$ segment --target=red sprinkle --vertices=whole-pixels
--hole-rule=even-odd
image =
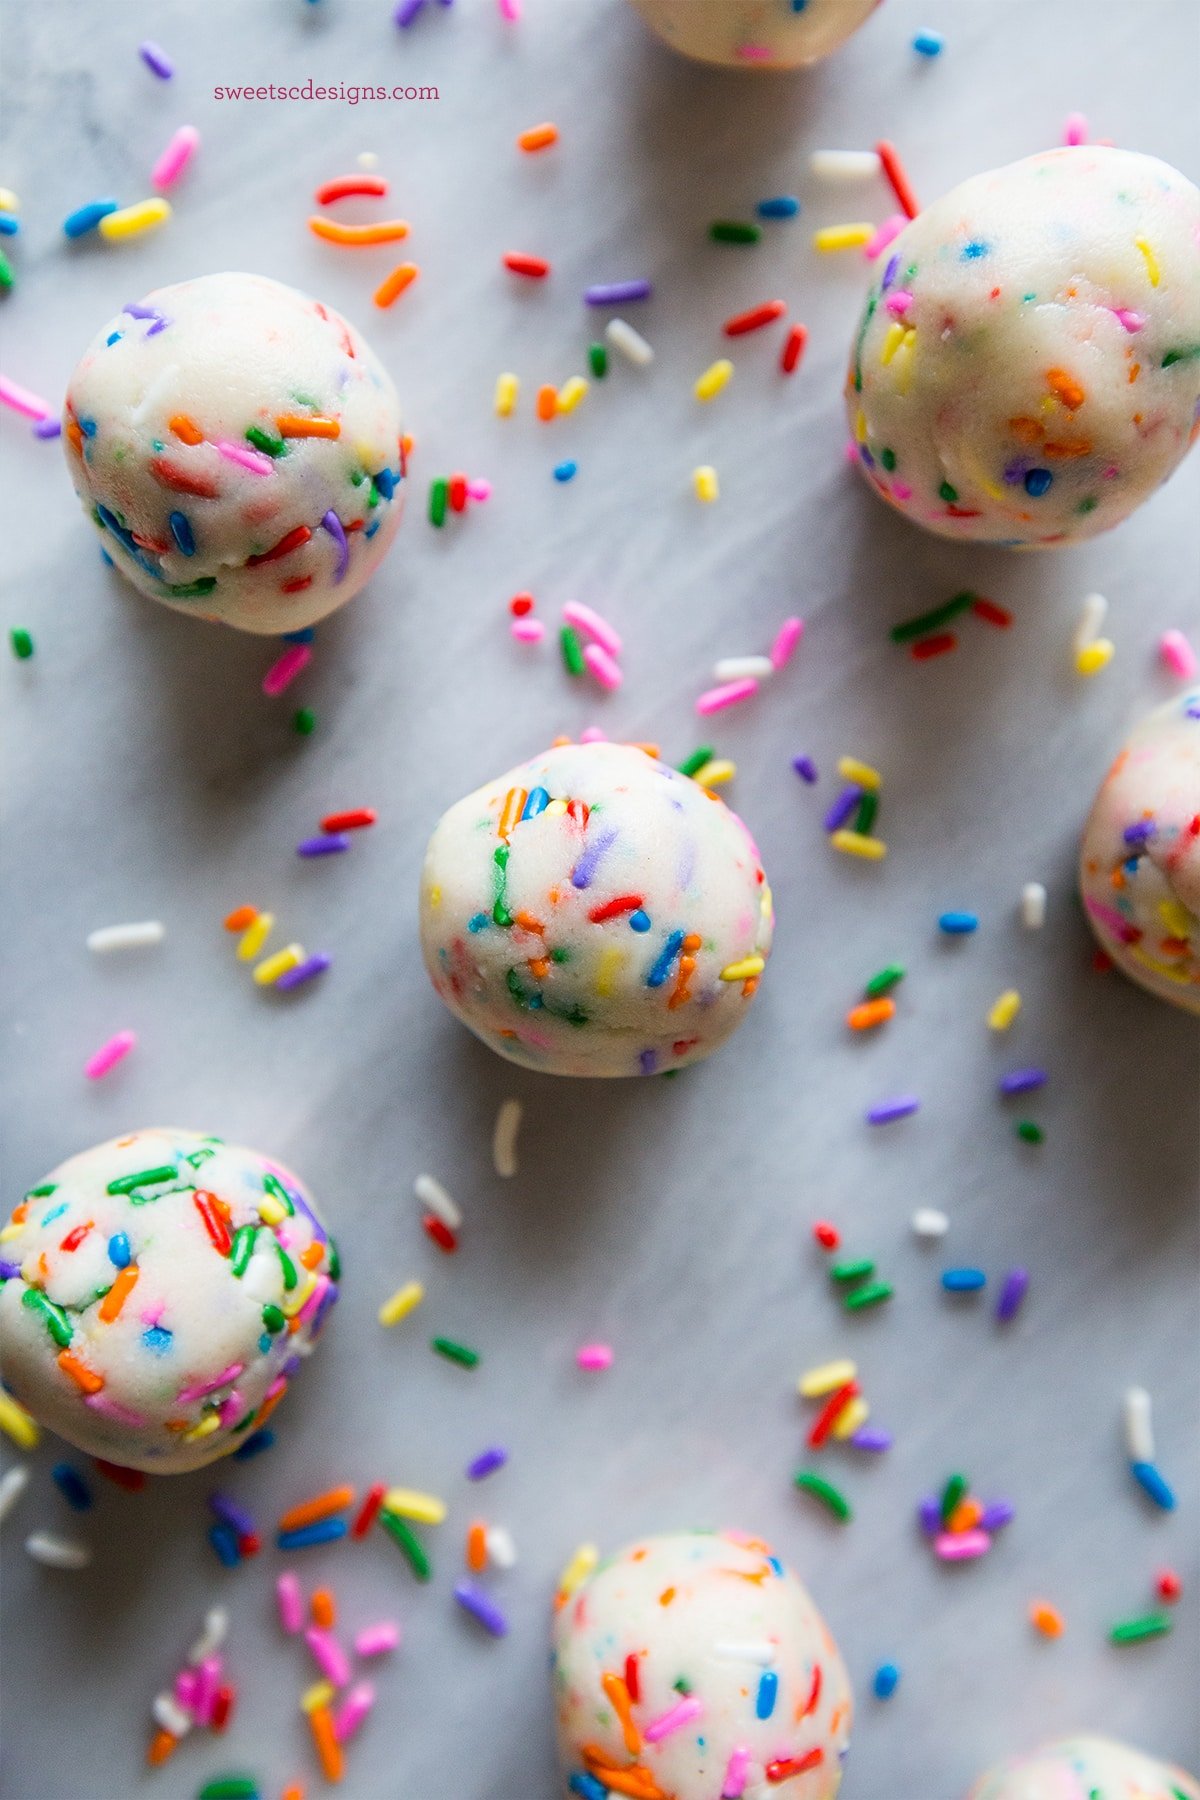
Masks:
[[[815,1240],[823,1249],[831,1251],[840,1247],[841,1240],[839,1231],[832,1223],[825,1221],[817,1221],[813,1227],[813,1235]]]
[[[223,1731],[229,1723],[234,1709],[236,1698],[235,1690],[230,1685],[223,1685],[218,1690],[212,1706],[210,1721],[212,1728],[217,1731]]]
[[[625,1661],[625,1684],[632,1704],[638,1704],[640,1697],[640,1679],[639,1660],[636,1653],[629,1653]]]
[[[304,524],[296,526],[266,552],[247,558],[245,567],[255,567],[284,558],[310,540],[312,536],[311,528]]]
[[[215,481],[198,474],[194,474],[163,458],[151,459],[150,468],[152,475],[168,488],[202,498],[216,499],[220,493]]]
[[[601,923],[616,917],[639,910],[644,906],[643,897],[635,894],[628,894],[618,896],[591,909],[588,915],[590,922]]]
[[[786,303],[781,300],[773,300],[728,319],[723,326],[723,335],[733,338],[761,329],[781,316],[786,310]]]
[[[373,809],[361,808],[327,815],[320,821],[320,830],[325,833],[336,833],[368,827],[375,823],[377,815]]]
[[[809,1431],[807,1441],[809,1448],[818,1449],[825,1443],[843,1410],[860,1392],[857,1381],[851,1380],[833,1392],[816,1417]]]
[[[316,189],[314,197],[318,205],[328,205],[341,199],[358,196],[383,198],[388,194],[389,188],[387,180],[381,176],[357,174],[332,179]]]
[[[526,615],[534,610],[534,600],[532,595],[526,592],[520,592],[510,600],[509,609],[514,616],[521,617]]]
[[[353,1539],[362,1539],[369,1530],[381,1508],[386,1491],[384,1483],[377,1483],[370,1488],[351,1526],[350,1534]]]
[[[788,374],[792,373],[798,366],[804,351],[807,339],[807,329],[802,323],[796,323],[791,328],[785,341],[780,361],[781,370]]]
[[[241,1554],[245,1557],[257,1555],[261,1551],[262,1543],[260,1535],[256,1533],[243,1533],[238,1538],[238,1548]]]
[[[1159,1596],[1165,1601],[1172,1602],[1178,1600],[1182,1592],[1182,1580],[1174,1570],[1168,1568],[1160,1571],[1156,1580],[1156,1590]]]
[[[125,1491],[134,1492],[142,1491],[146,1484],[146,1476],[144,1471],[129,1468],[111,1463],[102,1459],[93,1459],[93,1466],[100,1475]]]
[[[928,660],[953,651],[957,648],[957,636],[951,632],[940,632],[912,644],[910,651],[912,658],[919,661]]]
[[[92,1221],[88,1221],[73,1228],[60,1242],[59,1249],[65,1252],[71,1252],[77,1249],[92,1229]]]
[[[883,170],[892,188],[901,209],[909,219],[916,217],[920,209],[908,178],[894,145],[889,140],[880,140],[875,146]]]
[[[1001,629],[1009,629],[1013,623],[1013,614],[1004,608],[985,598],[979,597],[972,602],[972,612],[983,620]]]
[[[502,259],[504,267],[516,274],[535,279],[544,279],[550,272],[550,265],[548,261],[528,254],[511,252],[505,254]]]
[[[450,509],[457,514],[466,511],[467,499],[467,477],[461,473],[456,473],[451,476],[449,483],[448,496]]]
[[[206,1190],[196,1189],[193,1194],[193,1201],[204,1223],[211,1241],[220,1254],[228,1256],[232,1241],[228,1226],[218,1211],[215,1196]]]
[[[810,1691],[801,1717],[806,1717],[815,1711],[819,1703],[822,1687],[822,1666],[818,1663],[814,1667]]]
[[[309,575],[301,577],[294,577],[281,584],[281,592],[290,593],[302,591],[312,584],[313,577]]]
[[[431,1239],[446,1253],[453,1253],[458,1247],[457,1237],[444,1222],[432,1214],[425,1214],[422,1218],[423,1227]]]
[[[823,1749],[818,1746],[802,1756],[776,1759],[766,1765],[767,1780],[773,1784],[780,1783],[820,1765],[824,1759]]]
[[[1113,967],[1113,960],[1106,951],[1097,946],[1092,955],[1092,966],[1094,971],[1099,974],[1105,974],[1111,971]]]

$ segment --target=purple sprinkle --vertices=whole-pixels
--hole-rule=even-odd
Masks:
[[[334,540],[338,552],[334,575],[334,585],[339,584],[343,580],[349,565],[349,550],[346,533],[336,512],[331,509],[322,517],[321,525]]]
[[[615,829],[597,831],[586,844],[571,874],[572,885],[577,889],[586,889],[591,883],[597,866],[601,858],[614,841],[617,835]]]
[[[474,1481],[481,1480],[505,1465],[508,1459],[508,1452],[502,1447],[494,1446],[486,1449],[467,1465],[465,1472],[467,1479]]]
[[[1035,1090],[1043,1086],[1048,1078],[1047,1070],[1035,1068],[1013,1070],[1000,1078],[999,1087],[1001,1093],[1007,1095],[1017,1095]]]
[[[172,321],[165,316],[160,314],[155,319],[145,334],[146,339],[163,331]]]
[[[161,316],[156,309],[141,303],[125,303],[121,310],[123,314],[139,320],[152,320]]]
[[[138,48],[140,56],[149,69],[162,80],[168,80],[174,75],[174,65],[162,47],[149,39],[141,43]]]
[[[1017,1267],[1009,1271],[1004,1280],[996,1305],[996,1318],[1003,1322],[1013,1318],[1023,1302],[1029,1283],[1029,1273],[1025,1268]]]
[[[823,822],[825,831],[831,833],[840,829],[858,806],[863,797],[864,790],[859,785],[850,785],[842,791],[828,811]]]
[[[933,1497],[927,1497],[920,1502],[918,1516],[921,1527],[927,1535],[936,1536],[942,1529],[942,1518],[940,1501]]]
[[[427,0],[400,0],[393,12],[393,21],[399,28],[406,28],[412,24],[424,8]]]
[[[584,300],[589,306],[601,307],[650,298],[653,290],[650,280],[641,279],[616,283],[592,285],[584,291]]]
[[[1015,1516],[1015,1509],[1011,1503],[1002,1500],[989,1503],[985,1508],[979,1523],[979,1529],[991,1533],[1009,1524]]]
[[[885,292],[891,287],[899,268],[900,256],[898,252],[892,255],[886,266],[881,285],[881,291]]]
[[[454,1586],[454,1596],[459,1605],[473,1616],[492,1636],[499,1637],[507,1635],[508,1623],[504,1615],[485,1592],[473,1583],[461,1581]]]
[[[324,833],[302,841],[296,846],[296,852],[299,856],[307,858],[318,857],[343,852],[349,849],[351,840],[347,833]]]
[[[818,772],[815,764],[811,757],[802,755],[792,759],[792,767],[802,780],[811,785],[818,780]]]
[[[52,439],[61,436],[62,427],[60,419],[49,417],[36,421],[33,427],[33,435],[40,439]]]
[[[884,1428],[865,1425],[852,1434],[849,1440],[852,1446],[858,1449],[877,1453],[889,1450],[894,1442],[893,1434]]]
[[[1142,819],[1135,822],[1125,828],[1123,834],[1124,843],[1132,845],[1145,843],[1148,839],[1155,835],[1157,827],[1153,819]]]
[[[21,1264],[5,1259],[0,1261],[0,1280],[6,1281],[20,1276]]]
[[[209,1508],[218,1520],[227,1525],[240,1537],[255,1535],[256,1526],[252,1515],[230,1497],[220,1492],[212,1492],[208,1497]]]
[[[903,1096],[893,1100],[882,1103],[870,1109],[866,1115],[867,1123],[880,1126],[909,1116],[917,1111],[920,1105],[919,1098],[912,1096]]]
[[[316,953],[300,964],[281,975],[273,985],[277,989],[291,990],[308,982],[325,971],[331,965],[332,957],[326,953]]]
[[[652,1048],[648,1048],[639,1052],[638,1061],[642,1073],[648,1075],[653,1074],[657,1067],[657,1051]]]

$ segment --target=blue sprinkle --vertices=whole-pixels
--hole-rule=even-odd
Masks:
[[[11,236],[17,235],[20,229],[20,222],[18,216],[8,211],[0,211],[0,235]]]
[[[119,1269],[127,1267],[131,1260],[131,1246],[127,1235],[123,1232],[117,1232],[108,1241],[107,1252],[111,1262]]]
[[[554,479],[560,483],[565,483],[571,480],[577,472],[578,466],[574,460],[567,460],[555,466],[553,470]]]
[[[629,921],[630,926],[635,932],[644,933],[651,929],[651,919],[645,911],[639,908],[630,914]]]
[[[774,1712],[778,1690],[778,1674],[772,1669],[765,1669],[760,1676],[756,1700],[756,1717],[760,1720],[769,1719]]]
[[[1034,468],[1027,472],[1024,479],[1024,486],[1027,493],[1032,497],[1042,497],[1051,487],[1053,480],[1053,475],[1048,469]]]
[[[344,1519],[331,1517],[292,1531],[280,1531],[276,1538],[277,1547],[282,1550],[297,1550],[335,1541],[345,1537],[348,1527]]]
[[[663,986],[682,945],[685,934],[680,928],[671,932],[646,977],[646,985],[652,988]]]
[[[468,923],[468,931],[475,934],[485,929],[490,922],[490,917],[487,913],[481,912],[472,916]]]
[[[979,240],[973,240],[964,245],[960,253],[960,260],[968,261],[980,259],[989,253],[990,247],[987,243]]]
[[[242,1554],[239,1546],[237,1533],[228,1524],[218,1523],[211,1526],[207,1534],[210,1544],[224,1567],[231,1568],[238,1566],[242,1560]]]
[[[256,1530],[255,1521],[250,1513],[237,1502],[227,1495],[220,1492],[211,1492],[208,1498],[208,1505],[217,1520],[225,1524],[238,1536],[254,1535]]]
[[[961,1293],[977,1292],[985,1287],[987,1278],[984,1270],[968,1267],[946,1269],[941,1276],[942,1287],[948,1292]]]
[[[70,1507],[77,1512],[85,1512],[91,1509],[93,1502],[93,1497],[90,1487],[80,1472],[67,1462],[61,1462],[53,1466],[52,1478]]]
[[[80,429],[84,436],[91,438],[95,436],[97,431],[97,425],[94,419],[80,416],[77,421]]]
[[[979,924],[978,915],[965,911],[948,911],[939,916],[938,924],[942,932],[948,935],[969,935],[977,929]]]
[[[397,478],[389,468],[385,467],[376,473],[373,478],[377,491],[386,500],[391,500],[394,494]]]
[[[61,1202],[49,1210],[42,1218],[40,1223],[43,1227],[54,1221],[67,1212],[68,1208],[68,1202]]]
[[[791,764],[795,772],[808,784],[814,784],[818,778],[817,768],[812,758],[805,755],[794,757]]]
[[[106,339],[106,347],[110,347],[122,339],[124,334],[119,330],[114,330]]]
[[[379,528],[381,521],[378,515],[364,531],[363,536],[365,540],[369,540],[375,535]]]
[[[568,1780],[568,1790],[582,1800],[608,1800],[609,1790],[588,1772],[577,1771],[572,1773]]]
[[[880,1664],[874,1675],[873,1688],[876,1697],[881,1700],[889,1699],[895,1692],[900,1680],[900,1671],[897,1665],[891,1662]]]
[[[295,631],[282,634],[282,641],[294,644],[309,644],[314,641],[316,634],[315,627],[309,626]]]
[[[520,816],[520,822],[536,817],[541,814],[550,803],[550,795],[544,787],[537,786],[529,792]]]
[[[1153,1463],[1132,1461],[1130,1465],[1131,1473],[1152,1501],[1163,1510],[1168,1511],[1174,1510],[1176,1503],[1174,1492],[1162,1474]]]
[[[275,1440],[274,1432],[267,1426],[248,1436],[233,1454],[233,1461],[248,1461],[270,1448]]]
[[[63,232],[68,238],[75,239],[85,235],[95,229],[102,218],[119,209],[117,199],[105,198],[85,204],[68,215],[62,226]]]
[[[940,33],[927,28],[922,28],[914,36],[912,43],[913,50],[923,57],[934,58],[941,54],[944,44],[944,39]]]
[[[269,1353],[272,1343],[272,1339],[270,1333],[264,1331],[258,1340],[258,1347],[261,1354],[265,1355]]]
[[[169,525],[179,551],[187,558],[195,554],[195,541],[190,523],[185,514],[179,511],[173,511],[169,516]]]
[[[801,203],[797,197],[790,195],[778,195],[760,201],[756,207],[757,216],[764,219],[784,219],[796,217],[801,212]]]
[[[783,1578],[785,1573],[784,1568],[779,1558],[772,1554],[768,1554],[766,1558],[769,1565],[777,1577]]]
[[[165,1354],[171,1347],[173,1340],[173,1333],[169,1330],[160,1326],[151,1326],[142,1335],[143,1344],[150,1350],[158,1354]]]

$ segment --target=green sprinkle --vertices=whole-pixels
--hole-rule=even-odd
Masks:
[[[506,929],[512,926],[514,922],[513,917],[506,904],[507,865],[510,852],[510,846],[505,843],[498,846],[493,856],[496,873],[494,880],[494,903],[492,913],[492,921],[499,927]]]
[[[386,1529],[401,1549],[418,1579],[424,1581],[429,1580],[432,1572],[430,1560],[422,1544],[406,1521],[384,1508],[378,1515],[380,1524]]]
[[[434,1337],[431,1341],[432,1348],[440,1354],[466,1368],[474,1368],[481,1361],[480,1352],[468,1346],[444,1337]]]
[[[168,585],[167,592],[177,598],[190,598],[201,597],[211,593],[217,585],[217,579],[213,576],[205,576],[197,579],[190,583]]]
[[[885,448],[881,450],[879,459],[884,469],[888,472],[894,471],[897,465],[897,460],[895,452],[889,448]]]
[[[692,752],[678,767],[678,772],[691,778],[715,756],[714,746],[702,745]]]
[[[276,1306],[269,1303],[262,1308],[262,1322],[266,1330],[274,1334],[284,1329],[287,1321],[283,1311]]]
[[[279,1204],[283,1206],[288,1216],[294,1216],[295,1212],[294,1204],[284,1187],[277,1177],[268,1172],[263,1177],[263,1183],[264,1191],[273,1197]]]
[[[948,1524],[950,1519],[960,1502],[967,1494],[969,1485],[966,1477],[960,1473],[955,1473],[946,1481],[940,1501],[941,1518],[944,1525]]]
[[[294,1263],[276,1239],[275,1245],[280,1261],[285,1291],[290,1292],[296,1288],[298,1281],[298,1274]]]
[[[273,436],[256,426],[250,426],[244,434],[247,441],[255,448],[272,459],[287,454],[287,445],[282,438]]]
[[[878,793],[867,789],[860,800],[854,827],[855,831],[866,836],[870,834],[878,811],[879,801]]]
[[[436,527],[440,528],[444,525],[448,501],[448,481],[444,478],[436,478],[431,482],[429,494],[429,520]]]
[[[843,1283],[861,1280],[873,1274],[876,1266],[873,1260],[861,1259],[856,1261],[834,1264],[829,1271],[832,1280]]]
[[[14,287],[14,275],[12,267],[5,255],[0,251],[0,290],[8,292]]]
[[[1168,1615],[1161,1613],[1153,1613],[1120,1622],[1112,1627],[1109,1636],[1113,1644],[1135,1643],[1168,1633],[1171,1629],[1171,1621]]]
[[[759,226],[750,222],[719,220],[709,224],[709,237],[713,242],[729,244],[753,244],[760,240],[762,232]]]
[[[306,736],[311,735],[315,728],[317,723],[315,711],[308,707],[301,707],[294,713],[292,722],[295,730],[299,735]]]
[[[843,1303],[847,1310],[858,1310],[887,1300],[893,1296],[894,1288],[886,1282],[876,1282],[843,1295]]]
[[[799,1471],[794,1478],[796,1487],[811,1494],[824,1503],[835,1517],[844,1522],[849,1521],[852,1516],[852,1510],[849,1502],[841,1492],[821,1476],[809,1471]]]
[[[1187,348],[1170,350],[1163,357],[1161,365],[1164,369],[1180,362],[1194,360],[1200,357],[1200,344]]]
[[[958,594],[942,605],[893,627],[890,633],[891,641],[898,644],[908,642],[939,629],[970,607],[976,597],[974,593],[967,591]]]
[[[327,1272],[330,1280],[337,1282],[341,1275],[341,1264],[340,1253],[334,1239],[331,1235],[327,1240]]]
[[[34,655],[34,642],[32,636],[28,630],[23,628],[13,628],[10,632],[10,643],[13,655],[19,660],[28,660]]]
[[[864,991],[868,998],[877,998],[887,993],[904,978],[906,972],[904,966],[896,963],[886,966],[875,974],[866,984]]]
[[[938,488],[939,497],[948,504],[955,504],[959,498],[958,491],[947,481],[943,481]]]
[[[25,1200],[47,1197],[57,1190],[57,1183],[48,1182],[35,1187],[27,1192],[25,1196]]]
[[[260,1791],[255,1780],[248,1776],[234,1776],[218,1777],[209,1782],[199,1791],[198,1800],[260,1800]]]
[[[1027,1120],[1018,1121],[1015,1128],[1018,1138],[1025,1142],[1039,1144],[1044,1141],[1045,1135],[1043,1128],[1033,1121]]]
[[[238,1229],[233,1237],[229,1257],[232,1275],[239,1279],[243,1276],[253,1253],[258,1227],[253,1224],[247,1224]]]
[[[107,1184],[106,1192],[110,1195],[126,1195],[140,1187],[156,1185],[175,1179],[178,1173],[175,1165],[162,1165],[114,1179]]]
[[[72,1341],[74,1330],[64,1309],[53,1302],[39,1289],[27,1287],[22,1296],[22,1303],[32,1311],[40,1314],[54,1341],[64,1349]]]
[[[601,342],[591,343],[588,352],[589,364],[591,372],[596,379],[602,379],[606,376],[608,368],[608,354],[606,345]]]
[[[584,675],[586,666],[584,662],[581,641],[578,633],[573,626],[565,625],[560,629],[560,645],[563,661],[567,671],[571,675],[577,677]]]

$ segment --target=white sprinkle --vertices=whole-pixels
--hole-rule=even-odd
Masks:
[[[194,1721],[191,1715],[176,1701],[171,1693],[164,1691],[156,1696],[151,1707],[152,1715],[156,1724],[175,1738],[183,1738],[192,1728]]]
[[[92,1561],[92,1552],[89,1546],[45,1532],[35,1532],[25,1540],[25,1550],[35,1560],[47,1566],[67,1570],[79,1570],[87,1566]]]
[[[1024,926],[1031,930],[1040,929],[1044,923],[1047,899],[1047,890],[1040,882],[1030,882],[1023,887],[1021,895],[1021,913]]]
[[[814,151],[810,158],[810,167],[813,174],[819,178],[834,180],[857,180],[870,178],[878,174],[881,160],[875,151],[827,150]]]
[[[378,154],[372,151],[365,151],[359,153],[356,159],[358,166],[364,170],[373,170],[378,166],[379,160]]]
[[[610,345],[637,366],[645,367],[654,359],[653,347],[627,322],[617,317],[609,321],[605,329],[605,335]]]
[[[511,1535],[505,1526],[495,1525],[487,1528],[485,1532],[485,1544],[489,1561],[499,1568],[504,1569],[512,1568],[517,1560],[516,1548]]]
[[[425,1207],[452,1231],[456,1231],[461,1227],[463,1216],[460,1208],[443,1186],[431,1175],[422,1172],[414,1182],[414,1193]]]
[[[946,1234],[949,1228],[949,1219],[945,1213],[931,1208],[920,1208],[914,1212],[911,1223],[913,1231],[920,1237],[929,1238],[938,1238]]]
[[[1104,622],[1108,609],[1108,603],[1105,597],[1098,593],[1090,593],[1083,601],[1081,614],[1072,641],[1073,652],[1077,656],[1095,641]]]
[[[1124,1399],[1124,1422],[1127,1452],[1131,1462],[1154,1462],[1155,1449],[1150,1394],[1142,1387],[1133,1387],[1126,1391]]]
[[[119,950],[151,946],[162,942],[166,933],[165,925],[158,919],[99,928],[91,932],[86,939],[87,948],[94,953],[103,954]]]
[[[748,655],[723,659],[714,664],[712,673],[714,681],[721,683],[751,678],[761,681],[768,679],[775,671],[775,667],[768,656]]]
[[[714,1653],[719,1659],[751,1663],[765,1668],[771,1666],[776,1660],[777,1646],[767,1640],[748,1642],[735,1642],[731,1641],[719,1642],[714,1645]]]
[[[29,1471],[24,1465],[15,1465],[6,1471],[0,1481],[0,1523],[4,1520],[20,1498],[29,1480]]]
[[[207,1612],[202,1631],[187,1654],[187,1663],[193,1667],[198,1666],[217,1651],[225,1640],[229,1624],[229,1614],[223,1607],[214,1607]]]
[[[497,1112],[493,1133],[492,1148],[493,1160],[496,1171],[502,1178],[513,1178],[518,1172],[517,1138],[523,1116],[523,1108],[521,1100],[509,1097],[502,1102]]]

